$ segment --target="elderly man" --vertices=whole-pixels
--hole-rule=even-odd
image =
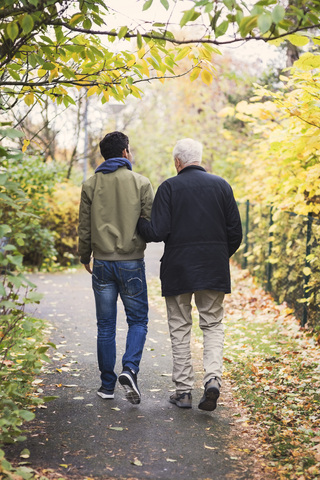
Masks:
[[[190,343],[192,321],[191,310],[191,300],[193,294],[199,314],[199,324],[203,334],[204,393],[197,408],[209,411],[215,410],[220,391],[222,372],[224,332],[223,321],[223,305],[224,295],[230,292],[230,282],[229,259],[239,247],[242,239],[242,232],[240,216],[231,186],[222,178],[208,173],[200,166],[202,158],[202,144],[187,137],[177,142],[173,154],[177,175],[160,184],[152,208],[151,221],[141,217],[138,224],[139,232],[147,242],[165,241],[165,248],[161,263],[160,275],[163,295],[166,303],[173,358],[173,373],[172,378],[177,391],[169,397],[170,402],[181,408],[191,408],[194,376],[191,358]]]

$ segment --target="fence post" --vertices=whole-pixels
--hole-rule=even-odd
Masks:
[[[250,204],[248,199],[246,202],[246,216],[245,225],[244,244],[245,244],[243,260],[243,266],[241,267],[246,268],[247,266],[247,258],[246,254],[248,251],[248,242],[249,224],[249,210]]]
[[[273,233],[269,230],[269,234],[268,253],[267,274],[267,291],[270,292],[271,290],[271,285],[272,269],[272,265],[270,262],[270,258],[272,251],[273,243],[272,238],[273,240]],[[269,229],[272,227],[273,223],[273,208],[271,205],[270,209],[269,218]]]
[[[311,246],[310,244],[312,232],[312,222],[313,220],[312,213],[308,213],[307,229],[306,250],[306,252],[305,267],[310,268],[310,263],[308,259],[309,254],[310,256],[311,250]],[[310,275],[305,275],[304,273],[304,299],[307,301],[309,296],[307,289],[307,285],[308,285],[310,279]],[[305,301],[303,311],[302,326],[305,326],[307,322],[308,316],[308,311],[307,302],[306,303]]]

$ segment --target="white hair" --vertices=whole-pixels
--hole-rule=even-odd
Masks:
[[[178,158],[184,166],[195,163],[201,164],[202,158],[202,145],[201,143],[190,138],[185,138],[178,141],[175,146],[173,150],[173,155],[174,159]]]

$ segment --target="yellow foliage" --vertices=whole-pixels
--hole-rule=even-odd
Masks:
[[[55,232],[55,247],[58,253],[58,262],[63,265],[68,264],[68,258],[73,255],[75,258],[77,255],[77,235],[80,192],[80,187],[67,182],[56,185],[55,192],[49,200],[49,207],[44,222],[49,229]]]
[[[224,117],[233,116],[235,112],[235,111],[234,107],[228,106],[219,111],[218,116],[224,118]]]
[[[34,94],[35,93],[31,92],[24,97],[24,102],[29,106],[31,106],[34,102]]]
[[[211,73],[206,70],[202,70],[201,74],[201,78],[202,80],[206,85],[210,85],[212,82],[213,78]]]
[[[29,147],[30,141],[31,140],[24,139],[23,143],[22,152],[24,153],[27,149],[28,145]]]
[[[249,140],[245,149],[240,152],[240,160],[244,167],[238,179],[241,197],[267,204],[272,204],[281,209],[291,210],[299,214],[305,215],[311,212],[318,216],[320,208],[320,100],[320,70],[311,70],[309,66],[319,64],[320,56],[309,54],[297,61],[284,85],[284,89],[277,92],[272,92],[262,87],[257,86],[256,97],[269,97],[269,101],[251,103],[243,101],[236,106],[236,118],[240,119],[248,124],[249,134]]]

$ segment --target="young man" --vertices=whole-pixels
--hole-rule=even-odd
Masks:
[[[222,178],[208,173],[200,166],[202,158],[202,144],[191,139],[183,139],[176,144],[173,153],[177,175],[161,184],[156,194],[152,209],[151,222],[144,218],[140,218],[138,226],[140,232],[146,241],[165,241],[165,249],[161,264],[160,276],[162,287],[162,295],[165,296],[172,347],[173,359],[173,380],[177,390],[170,398],[170,402],[182,408],[191,408],[194,377],[191,360],[190,339],[192,322],[191,311],[191,300],[193,293],[199,314],[199,324],[203,333],[204,345],[203,360],[205,373],[204,378],[205,392],[197,408],[209,411],[215,410],[221,384],[224,334],[223,321],[223,302],[225,293],[230,293],[229,257],[233,255],[240,245],[242,237],[242,231],[239,213],[230,185]]]
[[[140,393],[137,382],[137,375],[147,332],[148,314],[148,306],[144,259],[145,241],[138,233],[136,227],[140,215],[150,218],[153,196],[153,190],[148,179],[132,171],[132,157],[130,152],[128,136],[116,131],[106,135],[100,143],[100,151],[105,161],[97,168],[94,175],[85,182],[82,187],[79,218],[79,253],[81,262],[92,276],[92,284],[95,298],[98,334],[97,339],[98,362],[101,375],[101,386],[97,393],[104,399],[113,399],[117,376],[114,370],[116,359],[116,330],[117,300],[119,294],[125,309],[128,328],[125,353],[122,358],[123,369],[118,380],[125,390],[127,400],[133,404],[140,404]],[[90,265],[91,255],[93,255],[93,270]]]

